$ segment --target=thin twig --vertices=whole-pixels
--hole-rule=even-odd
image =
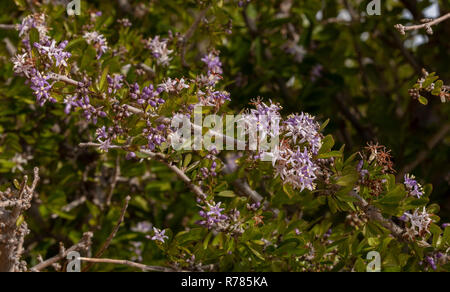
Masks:
[[[384,218],[380,211],[375,207],[369,204],[366,200],[359,196],[356,192],[352,191],[350,195],[358,200],[356,203],[365,213],[371,221],[374,221],[379,223],[385,228],[389,230],[393,236],[400,240],[404,240],[403,239],[404,230],[396,224],[391,220]]]
[[[17,26],[14,24],[0,24],[0,29],[7,30],[11,30],[16,29]]]
[[[211,4],[209,4],[206,8],[201,11],[196,17],[194,21],[190,27],[183,36],[181,42],[181,61],[183,66],[185,67],[189,67],[185,59],[185,57],[187,50],[187,44],[190,38],[192,37],[200,22],[205,16],[207,12],[211,6]]]
[[[120,163],[120,156],[117,156],[116,161],[116,163],[112,180],[108,195],[106,201],[106,206],[110,206],[113,194],[117,184],[119,178],[121,174]]]
[[[119,219],[113,230],[103,245],[100,249],[96,254],[95,256],[96,258],[100,258],[104,253],[110,245],[113,239],[116,235],[120,227],[124,220],[127,208],[128,208],[129,202],[131,199],[130,195],[129,197],[128,195],[125,199],[124,205],[123,205]],[[85,272],[89,270],[93,265],[94,264],[90,264],[84,269],[82,270]]]
[[[12,43],[9,38],[8,39],[7,37],[3,39],[4,42],[7,50],[10,56],[12,57],[16,55],[17,50],[16,48]]]
[[[79,251],[86,250],[91,244],[91,238],[93,237],[93,233],[91,232],[86,232],[85,234],[84,232],[82,239],[77,244],[66,250],[64,250],[57,255],[45,261],[40,263],[33,267],[31,269],[32,272],[38,272],[56,263],[66,258],[68,254],[74,251]]]
[[[448,19],[450,19],[450,13],[448,13],[444,15],[431,21],[426,22],[422,24],[418,25],[405,26],[401,24],[399,24],[395,25],[395,28],[403,35],[405,35],[407,31],[423,29],[426,29],[428,34],[432,34],[433,33],[431,27],[440,23]]]

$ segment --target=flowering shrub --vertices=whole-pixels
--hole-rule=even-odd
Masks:
[[[64,271],[69,252],[76,251],[82,255],[83,270],[120,271],[137,269],[154,271],[366,271],[371,251],[379,252],[383,271],[449,271],[450,228],[438,218],[439,206],[431,203],[432,186],[410,173],[417,165],[406,164],[397,170],[391,150],[380,144],[390,131],[382,132],[377,140],[368,126],[361,126],[361,108],[368,106],[368,112],[377,111],[370,105],[347,105],[342,92],[332,91],[343,114],[357,133],[336,130],[333,119],[326,119],[328,109],[320,110],[324,100],[304,103],[318,115],[309,114],[294,98],[296,91],[313,98],[315,88],[335,88],[332,63],[329,68],[312,57],[315,46],[332,38],[332,20],[317,19],[323,30],[318,33],[295,30],[299,19],[291,15],[296,11],[308,18],[322,8],[310,3],[304,9],[290,0],[274,6],[269,1],[260,7],[250,1],[147,1],[83,4],[81,15],[68,17],[59,1],[33,1],[33,12],[20,0],[2,7],[20,17],[20,23],[4,26],[5,49],[1,77],[0,161],[1,183],[14,182],[0,193],[0,271]],[[199,113],[223,118],[240,112],[237,131],[247,138],[257,134],[259,139],[277,143],[270,149],[249,144],[224,150],[206,145],[208,135],[240,145],[239,135],[214,132],[212,125],[222,124],[223,120],[197,125],[195,120]],[[416,90],[438,91],[446,98],[443,82],[434,78],[420,83]],[[276,86],[284,96],[279,99],[244,97],[253,86],[260,93],[270,93]],[[180,136],[175,125],[182,125],[202,138],[190,140]],[[240,45],[255,55],[251,70],[239,52]],[[351,141],[349,134],[365,140],[361,146],[344,146],[342,141]],[[444,120],[444,129],[429,148],[433,148],[449,131],[448,121]],[[22,183],[14,181],[34,169],[34,182],[30,185],[25,176]],[[370,89],[366,74],[376,74],[373,67],[363,67],[372,72],[362,75],[363,88]],[[351,63],[344,71],[346,80],[354,75]],[[287,71],[272,71],[278,59]],[[279,38],[271,29],[282,32],[283,43],[275,48]],[[296,68],[303,66],[311,70],[307,78]],[[267,71],[264,78],[252,76],[252,71]],[[193,146],[175,150],[174,143]],[[308,50],[300,45],[313,37]],[[254,21],[266,17],[271,20],[260,24]],[[422,161],[429,153],[417,152]],[[12,22],[13,18],[7,15],[0,19]],[[409,93],[405,84],[401,98]],[[367,62],[359,57],[360,66]],[[336,141],[332,132],[340,136]]]

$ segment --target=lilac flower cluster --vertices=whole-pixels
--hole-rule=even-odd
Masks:
[[[36,97],[39,105],[42,106],[48,101],[55,103],[56,101],[55,99],[50,96],[50,91],[53,85],[48,82],[49,78],[49,76],[43,76],[40,72],[33,69],[32,72],[31,84],[30,88],[33,90]]]
[[[251,204],[247,203],[247,206],[246,206],[249,211],[256,211],[261,207],[261,203],[259,202],[255,202],[257,203],[253,203]]]
[[[199,104],[206,106],[213,106],[219,109],[226,101],[230,101],[230,94],[225,91],[216,90],[215,87],[220,80],[222,79],[221,75],[223,72],[222,68],[222,64],[219,57],[217,52],[213,51],[208,54],[201,59],[207,66],[207,75],[201,75],[197,78],[197,82],[203,89],[198,90],[197,95],[199,99]]]
[[[256,108],[251,110],[245,114],[243,116],[241,120],[245,127],[246,134],[251,134],[255,132],[258,132],[260,136],[259,139],[261,141],[267,138],[274,138],[279,136],[279,124],[281,120],[281,116],[279,112],[281,108],[278,104],[274,104],[271,100],[269,105],[259,101],[255,101]]]
[[[369,174],[369,171],[367,169],[363,169],[364,161],[362,160],[360,160],[357,166],[357,171],[359,172],[360,176],[360,180],[363,181],[365,180],[366,176],[370,175]]]
[[[403,215],[400,219],[406,222],[410,222],[411,226],[411,227],[407,229],[407,234],[410,238],[414,238],[416,236],[424,237],[427,233],[430,233],[429,229],[432,222],[432,220],[426,210],[424,206],[422,211],[421,213],[418,208],[412,214],[408,212]]]
[[[158,86],[158,91],[164,91],[168,93],[179,93],[183,90],[191,87],[187,84],[185,79],[184,78],[178,79],[173,79],[169,77],[162,83]]]
[[[68,43],[67,40],[61,42],[57,45],[56,41],[45,38],[39,42],[41,43],[34,43],[34,45],[39,51],[41,55],[46,55],[51,62],[51,63],[56,65],[57,67],[61,66],[66,67],[68,66],[67,61],[71,57],[71,53],[64,51]]]
[[[107,116],[102,107],[95,107],[91,104],[89,96],[90,92],[89,88],[91,84],[91,80],[84,78],[82,82],[79,82],[79,84],[74,95],[69,95],[64,99],[65,109],[65,113],[68,114],[73,110],[80,108],[83,112],[86,120],[91,121],[96,124],[99,116],[103,118]]]
[[[88,44],[93,45],[97,52],[97,59],[100,59],[105,52],[109,49],[107,42],[104,36],[96,31],[91,31],[93,32],[85,32],[83,36],[83,37],[86,41]]]
[[[205,157],[206,160],[210,160],[211,164],[210,168],[204,167],[200,168],[200,174],[203,180],[204,179],[211,177],[216,177],[217,175],[218,169],[218,165],[216,161],[217,160],[218,160],[217,156],[220,152],[215,148],[211,148],[208,153]]]
[[[307,142],[311,148],[312,153],[316,155],[321,147],[321,137],[319,132],[320,126],[311,115],[303,113],[299,114],[301,115],[296,114],[289,117],[284,123],[286,133],[285,137],[292,137],[294,144],[298,143],[301,144]]]
[[[436,264],[435,257],[433,256],[427,256],[425,259],[428,264],[430,265],[433,270],[437,270],[437,266]]]
[[[150,85],[143,88],[141,93],[140,86],[135,82],[130,89],[130,97],[134,100],[140,105],[149,105],[152,107],[152,111],[158,109],[161,105],[165,103],[164,99],[159,96],[164,91],[164,87],[159,87],[155,89],[153,85]]]
[[[204,219],[196,223],[211,230],[214,230],[218,232],[227,232],[230,234],[242,234],[244,231],[239,221],[240,216],[240,212],[235,209],[230,211],[228,215],[223,214],[224,208],[221,207],[222,202],[216,203],[213,201],[206,203],[198,214]],[[198,201],[200,202],[203,200],[199,199]]]
[[[305,189],[314,190],[316,186],[315,182],[319,168],[312,157],[317,154],[321,146],[321,137],[319,131],[320,127],[313,117],[308,114],[294,115],[289,117],[286,121],[282,122],[282,129],[279,128],[279,124],[282,119],[280,114],[281,106],[270,102],[269,106],[258,100],[253,103],[257,106],[242,117],[250,136],[252,130],[259,133],[259,139],[276,138],[280,135],[280,132],[284,133],[284,137],[289,139],[283,141],[281,145],[277,146],[269,152],[261,148],[255,159],[271,160],[274,167],[276,177],[278,176],[286,183],[301,191]]]
[[[113,74],[112,76],[110,75],[107,76],[108,89],[108,93],[110,94],[114,94],[120,89],[123,87],[124,76],[120,74]]]
[[[212,106],[218,108],[220,108],[226,101],[230,101],[231,100],[230,95],[228,92],[224,91],[217,91],[210,87],[208,87],[207,89],[206,87],[206,92],[201,91],[200,89],[197,93],[200,103],[200,105],[205,106]]]
[[[28,53],[24,53],[22,54],[18,54],[12,58],[13,63],[14,67],[13,68],[15,74],[24,76],[28,78],[31,78],[35,65],[32,58],[30,57]]]
[[[168,128],[164,124],[160,124],[156,126],[153,126],[152,122],[149,120],[147,120],[147,127],[143,129],[143,136],[147,138],[148,144],[145,146],[143,146],[144,149],[148,149],[152,151],[153,151],[157,148],[156,147],[167,141],[168,132]]]
[[[416,181],[414,176],[412,175],[406,174],[404,177],[404,184],[406,188],[410,195],[414,197],[421,198],[423,195],[423,189],[421,185]]]
[[[210,52],[209,54],[204,56],[201,60],[203,62],[207,65],[208,69],[208,75],[214,74],[218,74],[219,75],[223,74],[222,64],[219,57],[216,52]]]
[[[316,188],[316,184],[314,182],[317,177],[315,173],[319,170],[318,166],[312,161],[311,155],[306,148],[302,151],[298,149],[295,151],[288,149],[284,151],[275,167],[276,176],[280,176],[283,181],[293,186],[294,189],[300,189],[302,192],[305,188],[312,191]]]
[[[38,13],[27,16],[23,19],[21,23],[17,27],[17,28],[19,32],[19,37],[23,37],[24,41],[24,42],[29,44],[29,38],[28,34],[31,29],[34,28],[39,32],[40,39],[42,40],[47,34],[49,29],[48,28],[46,24],[46,15],[42,13]]]
[[[448,254],[448,250],[444,253],[443,253],[439,251],[435,251],[425,256],[425,260],[423,263],[423,261],[418,264],[422,265],[426,264],[424,265],[431,267],[435,272],[438,268],[438,264],[440,266],[447,265],[449,261],[450,258]]]
[[[173,53],[173,50],[169,50],[168,47],[168,40],[164,39],[160,40],[160,36],[156,36],[153,38],[151,38],[145,42],[145,47],[151,51],[153,55],[157,60],[157,64],[163,66],[168,66],[173,57],[169,56]]]

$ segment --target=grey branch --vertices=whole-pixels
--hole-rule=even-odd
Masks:
[[[375,207],[369,204],[366,200],[359,196],[356,192],[352,191],[350,195],[358,200],[355,204],[362,209],[371,221],[379,222],[382,226],[390,231],[392,235],[401,240],[403,239],[404,230],[393,222],[393,221],[383,217],[380,211]]]
[[[395,25],[395,28],[403,35],[405,35],[407,31],[423,29],[427,29],[426,30],[428,34],[433,34],[432,26],[436,25],[448,19],[450,19],[450,12],[446,14],[433,20],[425,22],[425,23],[419,25],[405,26],[401,24],[399,24]]]
[[[87,250],[91,245],[91,240],[93,236],[93,232],[88,232],[84,233],[82,238],[77,244],[66,250],[63,248],[61,248],[61,252],[57,255],[47,260],[42,262],[31,268],[32,273],[33,272],[39,272],[65,259],[69,253],[76,251],[78,252]]]
[[[127,208],[128,208],[129,202],[132,198],[129,196],[127,196],[123,205],[119,219],[116,225],[111,233],[103,245],[100,249],[96,254],[95,257],[97,258],[101,257],[110,245],[113,239],[116,235],[120,227],[120,226],[124,221],[125,216]],[[92,266],[92,264],[87,266],[84,270],[84,271],[88,271]]]
[[[13,24],[0,24],[0,29],[7,30],[13,30],[17,28],[17,25]]]
[[[34,168],[34,178],[31,186],[28,186],[28,176],[24,177],[23,181],[20,185],[19,191],[12,191],[9,189],[4,192],[0,192],[0,272],[18,272],[27,270],[27,266],[25,262],[21,261],[21,257],[23,252],[23,245],[25,236],[30,232],[25,221],[18,225],[18,222],[21,215],[31,207],[31,203],[39,180],[39,168]]]

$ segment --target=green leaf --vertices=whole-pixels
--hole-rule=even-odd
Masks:
[[[187,168],[192,160],[192,153],[191,155],[190,153],[186,155],[184,160],[183,167],[186,168]]]
[[[330,119],[328,119],[320,126],[320,130],[318,131],[322,132],[329,123],[330,121]]]
[[[250,244],[248,243],[246,243],[246,245],[255,256],[263,261],[265,261],[265,259],[256,249],[252,248]]]
[[[331,135],[326,135],[322,141],[322,146],[320,150],[319,149],[319,154],[327,153],[330,152],[335,143],[334,139]]]
[[[428,104],[428,99],[422,96],[419,96],[419,99],[418,99],[421,104],[426,105]]]
[[[446,227],[444,233],[443,238],[446,244],[449,245],[450,245],[450,227]]]
[[[350,174],[343,176],[342,176],[337,180],[336,184],[340,186],[346,187],[347,186],[351,186],[355,184],[358,180],[358,176],[355,172],[354,174]]]
[[[212,232],[209,232],[205,239],[204,239],[203,244],[203,248],[205,251],[208,247],[209,242],[213,234]]]
[[[442,229],[438,226],[435,224],[431,224],[430,229],[431,234],[432,232],[433,237],[432,246],[436,248],[438,244],[439,238],[440,240],[440,236],[442,233]]]
[[[325,159],[335,157],[342,157],[342,153],[339,151],[331,151],[331,152],[320,154],[316,157],[319,159]]]
[[[110,67],[106,66],[103,71],[102,74],[98,87],[98,90],[101,91],[105,90],[105,88],[107,77],[109,70],[109,68]]]
[[[229,198],[236,197],[236,194],[232,191],[226,190],[228,191],[223,191],[218,194],[218,196],[223,197],[227,197]]]

